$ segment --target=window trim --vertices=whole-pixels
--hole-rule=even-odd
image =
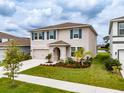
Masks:
[[[124,22],[118,22],[118,36],[124,36],[124,34],[120,34],[120,23],[124,23]],[[124,29],[124,28],[123,27],[123,29]]]
[[[54,39],[54,31],[49,31],[49,39]],[[53,38],[51,38],[52,35]]]
[[[73,54],[76,50],[76,47],[71,47],[71,52],[71,57],[74,57],[74,55],[72,55],[72,52]],[[72,51],[72,48],[74,48],[74,51]]]
[[[74,39],[79,38],[79,28],[74,28],[73,31],[73,37]],[[78,37],[75,37],[75,35],[78,35]]]
[[[71,47],[71,57],[73,57],[75,56],[72,56],[72,52],[74,52],[79,50],[78,49],[78,48],[82,48],[84,47],[79,47],[75,46],[77,47]],[[75,48],[75,50],[73,51],[72,50],[72,48]]]
[[[44,34],[46,33],[42,32],[39,32],[38,34],[39,38],[37,39],[41,40],[44,40]],[[40,35],[41,35],[41,36],[40,37]],[[41,37],[43,38],[40,38]]]
[[[34,33],[34,40],[38,40],[38,34],[39,33],[35,32]],[[36,37],[37,35],[37,38],[35,38]]]
[[[72,28],[74,29],[70,29],[70,39],[82,39],[82,28]],[[76,38],[75,35],[78,35]]]
[[[47,32],[49,32],[48,38],[49,37],[50,40],[55,40],[56,38],[56,36],[57,30],[52,30]],[[52,36],[53,38],[50,37]],[[52,35],[51,34],[52,32]]]

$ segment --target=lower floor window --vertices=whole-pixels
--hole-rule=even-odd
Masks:
[[[77,47],[77,51],[78,50],[82,49],[82,47]]]
[[[76,47],[71,47],[71,55],[73,58],[76,48]]]
[[[83,47],[71,47],[71,56],[74,57],[75,51],[77,51],[81,49]]]

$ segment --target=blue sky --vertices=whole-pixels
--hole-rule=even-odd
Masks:
[[[5,32],[19,36],[28,37],[30,35],[28,31],[32,29],[41,27],[53,24],[55,24],[63,22],[74,22],[79,23],[77,22],[90,24],[94,27],[98,34],[98,43],[104,42],[102,41],[102,37],[108,34],[108,28],[110,19],[112,19],[116,17],[124,16],[124,0],[0,0],[0,30],[1,32]]]

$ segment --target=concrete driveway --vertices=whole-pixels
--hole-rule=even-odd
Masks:
[[[44,59],[32,59],[30,60],[22,61],[21,64],[22,62],[22,66],[19,71],[19,72],[32,68],[37,66],[41,64],[43,64],[47,61]],[[6,72],[3,67],[0,67],[0,77],[2,77],[2,75]]]
[[[30,60],[22,61],[21,64],[22,62],[22,67],[21,67],[19,72],[32,68],[37,66],[41,64],[43,64],[47,61],[44,59],[32,59]]]

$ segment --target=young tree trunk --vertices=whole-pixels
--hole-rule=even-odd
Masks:
[[[14,77],[14,70],[13,68],[11,72],[12,76],[12,86],[16,85],[15,84]]]

